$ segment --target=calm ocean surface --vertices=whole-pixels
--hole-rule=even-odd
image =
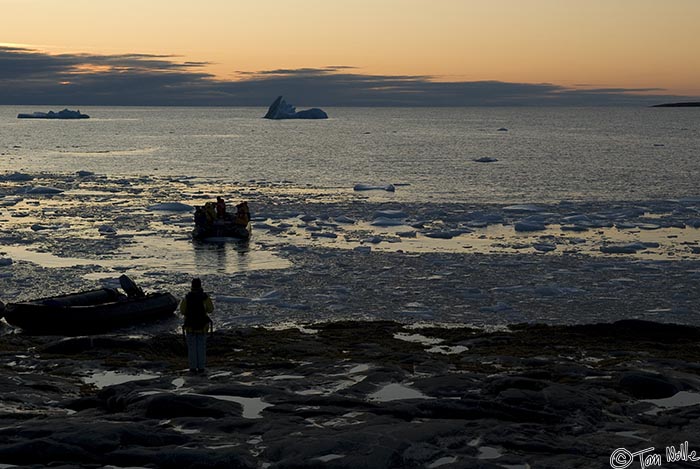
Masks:
[[[1,107],[0,112],[0,172],[71,172],[86,170],[111,176],[130,175],[194,176],[231,181],[263,180],[292,182],[302,186],[348,189],[357,183],[398,184],[396,200],[447,202],[553,202],[561,200],[635,200],[699,195],[698,178],[700,174],[700,109],[618,108],[325,108],[331,118],[324,121],[270,121],[261,118],[265,108],[178,108],[84,107],[79,109],[92,117],[87,121],[17,120],[17,113],[61,109],[54,106]],[[479,164],[473,160],[486,156],[499,161]]]

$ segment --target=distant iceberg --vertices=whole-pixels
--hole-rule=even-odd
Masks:
[[[22,113],[18,114],[17,118],[45,119],[86,119],[90,116],[86,114],[82,114],[79,110],[75,111],[67,109],[64,109],[58,112],[50,111],[47,113],[42,112],[26,113]]]
[[[283,98],[283,96],[279,96],[270,106],[264,118],[277,120],[282,119],[327,119],[328,115],[322,109],[314,108],[297,112],[295,107],[287,103]]]

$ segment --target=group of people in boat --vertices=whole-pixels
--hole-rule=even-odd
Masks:
[[[215,202],[207,202],[202,206],[196,208],[194,216],[195,228],[193,233],[193,237],[199,239],[210,237],[233,237],[243,239],[249,238],[250,234],[248,227],[250,220],[250,213],[247,202],[244,201],[236,205],[236,212],[233,214],[227,212],[226,204],[223,198],[219,196]]]

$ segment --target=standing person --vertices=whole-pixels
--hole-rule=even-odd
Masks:
[[[182,301],[180,305],[180,311],[184,318],[183,330],[185,335],[188,351],[188,360],[190,373],[205,372],[206,362],[206,346],[207,334],[210,328],[212,322],[209,316],[213,311],[213,305],[209,296],[203,290],[200,278],[193,278],[191,286],[191,290]]]

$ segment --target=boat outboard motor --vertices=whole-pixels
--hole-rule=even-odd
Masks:
[[[119,277],[119,281],[122,288],[125,292],[129,298],[136,298],[145,296],[144,292],[140,287],[136,285],[134,281],[124,274]]]

